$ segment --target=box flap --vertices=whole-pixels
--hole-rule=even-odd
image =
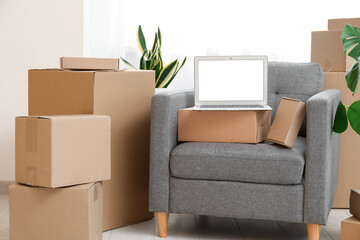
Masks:
[[[62,57],[58,60],[60,60],[60,68],[64,69],[83,70],[118,70],[119,68],[119,58],[97,58],[77,57]]]

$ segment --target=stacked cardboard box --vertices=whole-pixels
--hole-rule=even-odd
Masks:
[[[360,190],[351,190],[350,199],[350,212],[353,216],[346,219],[341,222],[341,240],[356,240],[360,239]]]
[[[70,59],[62,58],[62,64],[68,69],[47,69],[29,70],[28,80],[29,92],[29,116],[81,114],[97,114],[111,116],[111,180],[103,181],[103,231],[131,224],[153,218],[153,213],[148,212],[148,195],[150,140],[150,129],[151,99],[155,91],[155,71],[133,71],[116,69],[118,62],[113,60],[100,64],[94,63],[92,59]],[[89,70],[95,66],[101,65],[101,70]]]
[[[340,89],[342,92],[342,100],[344,104],[351,104],[352,102],[360,99],[358,94],[353,97],[351,92],[347,87],[345,77],[346,73],[351,67],[354,62],[354,60],[344,54],[341,36],[343,30],[347,23],[360,28],[360,18],[355,18],[351,19],[328,19],[328,31],[320,31],[312,32],[311,61],[319,63],[324,72],[324,89]],[[360,145],[360,137],[349,127],[346,132],[342,133],[340,137],[339,169],[338,184],[337,192],[333,204],[333,208],[349,208],[349,197],[351,188],[360,188],[360,176],[357,171],[360,166],[358,159],[360,153],[360,149],[356,146]]]
[[[148,211],[148,192],[151,98],[154,93],[155,71],[118,71],[118,59],[60,58],[61,69],[29,70],[29,117],[16,117],[16,183],[9,188],[10,210],[10,234],[12,240],[33,239],[78,239],[95,240],[102,239],[102,231],[130,224],[152,218],[153,214]]]
[[[101,181],[110,179],[110,117],[98,115],[69,115],[65,116],[17,117],[15,127],[15,146],[16,150],[15,165],[15,179],[17,183],[9,187],[10,216],[10,236],[12,240],[35,239],[73,239],[96,240],[102,238],[102,186]]]

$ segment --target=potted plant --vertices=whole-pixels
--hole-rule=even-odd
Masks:
[[[139,69],[144,70],[155,70],[155,88],[167,88],[173,80],[181,68],[182,68],[186,61],[186,56],[180,66],[178,59],[174,60],[165,66],[164,66],[163,62],[161,49],[162,43],[162,39],[160,30],[159,26],[157,32],[155,32],[155,37],[154,42],[151,49],[147,49],[146,42],[141,26],[140,24],[137,31],[137,44],[142,55],[140,59]],[[125,59],[121,58],[124,63],[134,69],[138,69],[135,67]]]
[[[341,36],[343,44],[344,54],[350,49],[348,56],[352,57],[355,61],[353,65],[346,75],[346,80],[348,88],[352,91],[353,95],[357,93],[358,89],[358,85],[360,78],[359,64],[360,58],[360,29],[349,24],[347,24],[344,29]],[[335,117],[333,131],[339,133],[343,132],[347,129],[349,121],[354,131],[360,135],[360,100],[354,102],[350,105],[344,105],[341,100],[338,105],[337,110]]]

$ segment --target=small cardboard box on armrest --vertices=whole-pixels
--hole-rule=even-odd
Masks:
[[[265,140],[270,129],[271,121],[271,110],[261,110],[257,111],[251,110],[205,110],[202,111],[192,108],[178,110],[178,141],[216,142],[252,143],[257,143]]]

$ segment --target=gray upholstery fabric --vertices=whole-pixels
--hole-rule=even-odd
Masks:
[[[305,102],[313,95],[321,91],[323,86],[323,72],[319,65],[315,63],[295,63],[273,62],[268,62],[268,105],[273,108],[272,115],[272,121],[276,113],[279,104],[282,97],[288,97],[301,100]],[[304,121],[299,133],[300,136],[306,136],[306,121]]]
[[[307,152],[306,157],[305,180],[304,184],[305,188],[304,209],[304,222],[309,223],[326,224],[329,212],[331,208],[337,185],[339,149],[339,134],[332,132],[333,122],[338,103],[341,98],[341,91],[332,89],[330,90],[325,90],[309,99],[307,103]]]
[[[229,217],[272,220],[292,222],[303,222],[303,185],[282,185],[256,184],[236,182],[196,180],[190,180],[174,178],[172,177],[170,181],[170,212],[175,213],[183,213],[209,215],[223,217]]]
[[[172,92],[167,92],[155,94],[152,99],[151,131],[150,156],[150,173],[149,206],[149,211],[156,211],[167,212],[169,204],[169,179],[170,175],[169,170],[169,161],[170,153],[174,147],[178,144],[177,139],[177,110],[183,108],[194,106],[194,96],[193,91],[170,91]]]
[[[301,184],[305,161],[305,148],[306,142],[304,137],[299,136],[293,148],[286,148],[273,143],[266,142],[258,144],[254,144],[199,142],[191,142],[183,143],[175,147],[171,154],[170,163],[171,176],[188,179],[218,180],[247,182],[252,183],[283,184]]]

